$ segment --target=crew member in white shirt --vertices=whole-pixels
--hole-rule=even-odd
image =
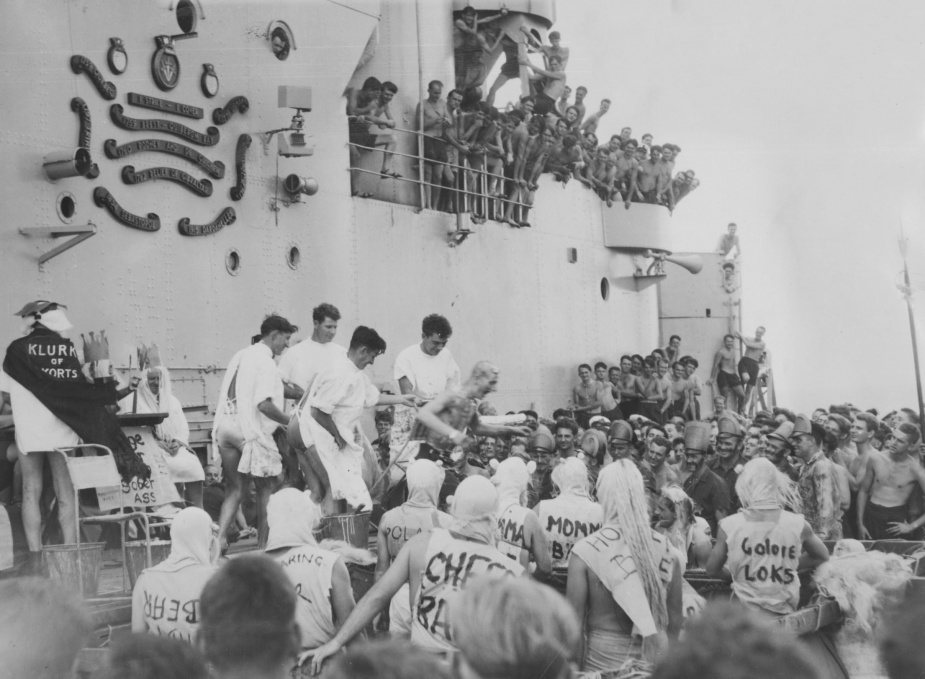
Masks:
[[[445,317],[432,313],[424,318],[422,324],[422,341],[403,350],[396,359],[394,366],[394,377],[402,394],[415,394],[418,405],[431,401],[438,395],[460,384],[460,368],[446,346],[452,334],[452,327]],[[408,442],[416,416],[416,409],[412,407],[396,407],[391,439],[391,453],[393,460],[401,453],[404,462],[415,458],[419,446],[418,442]],[[401,478],[402,471],[398,470],[392,481]]]
[[[285,352],[279,362],[279,372],[283,381],[292,391],[299,403],[292,409],[288,429],[288,440],[296,454],[308,488],[317,501],[323,494],[323,485],[306,456],[310,443],[303,440],[299,425],[299,420],[306,408],[307,397],[318,373],[332,365],[336,359],[346,355],[346,348],[333,342],[341,315],[337,307],[328,303],[323,303],[312,309],[313,329],[311,337],[300,342]]]
[[[247,477],[254,477],[257,493],[258,548],[264,549],[268,530],[266,514],[267,503],[283,470],[282,459],[273,436],[274,432],[282,426],[288,426],[289,418],[282,410],[284,403],[284,386],[274,359],[286,349],[291,335],[299,329],[278,315],[269,315],[261,324],[259,341],[235,354],[228,366],[222,386],[213,427],[213,440],[217,443],[222,460],[226,489],[220,517],[218,539],[222,541],[240,505]]]

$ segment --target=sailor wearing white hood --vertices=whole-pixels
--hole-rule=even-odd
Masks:
[[[266,553],[281,565],[294,586],[297,596],[296,618],[301,632],[301,649],[312,650],[330,641],[341,624],[345,621],[355,605],[349,572],[340,554],[319,547],[313,533],[321,518],[320,510],[311,500],[309,494],[287,487],[272,495],[267,508],[269,531]]]
[[[218,544],[212,529],[212,520],[203,509],[189,507],[177,513],[171,526],[171,554],[165,561],[143,571],[136,581],[132,597],[132,632],[148,632],[179,639],[192,643],[200,621],[199,601],[202,590],[218,568],[212,563],[218,552]]]
[[[428,533],[437,528],[448,528],[452,520],[450,515],[437,509],[439,495],[445,475],[445,471],[431,460],[419,459],[412,462],[408,468],[406,477],[409,497],[402,505],[386,512],[380,521],[377,542],[377,555],[376,580],[381,579],[406,542],[420,533]],[[411,614],[408,587],[406,583],[393,598],[389,609],[390,629],[391,636],[411,636]]]
[[[736,492],[743,506],[739,512],[720,521],[717,540],[706,566],[707,573],[713,577],[731,578],[734,596],[749,607],[777,614],[793,613],[798,606],[800,583],[797,570],[815,567],[829,559],[828,550],[802,515],[783,510],[783,506],[800,507],[800,496],[796,486],[766,458],[754,458],[746,464],[736,482]]]
[[[448,530],[440,528],[416,536],[407,542],[387,572],[362,599],[332,641],[316,651],[312,660],[312,672],[317,674],[326,659],[339,651],[365,628],[387,605],[403,584],[409,583],[413,617],[411,640],[413,644],[436,653],[445,653],[455,650],[448,622],[448,611],[456,594],[476,575],[519,576],[525,571],[520,564],[507,558],[495,548],[495,515],[498,503],[498,494],[491,482],[480,476],[472,476],[461,482],[451,504],[452,523]]]
[[[551,474],[552,481],[559,491],[559,495],[555,499],[541,501],[535,508],[549,548],[554,569],[567,568],[569,556],[572,548],[579,540],[599,530],[603,522],[603,508],[590,498],[588,471],[587,467],[578,457],[568,458],[555,467]]]
[[[540,577],[550,574],[552,569],[549,551],[540,521],[534,511],[524,506],[527,500],[527,487],[535,467],[535,462],[525,463],[521,458],[511,457],[498,464],[492,482],[498,488],[499,504],[496,516],[498,531],[498,550],[510,558],[517,561],[526,568],[532,559],[536,565],[536,571]]]

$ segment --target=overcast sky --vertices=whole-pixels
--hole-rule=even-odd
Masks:
[[[847,400],[865,408],[917,407],[907,310],[896,284],[902,263],[895,241],[902,221],[910,238],[910,269],[919,275],[918,307],[925,307],[925,5],[917,0],[830,0],[761,2],[749,0],[559,0],[556,27],[571,50],[567,71],[570,86],[587,85],[589,111],[605,96],[614,102],[598,133],[615,133],[624,125],[683,147],[677,169],[693,168],[703,183],[675,212],[677,251],[711,251],[730,220],[738,223],[743,247],[743,319],[747,332],[764,323],[774,362],[780,403],[802,411]],[[925,334],[925,312],[916,311],[921,336]]]

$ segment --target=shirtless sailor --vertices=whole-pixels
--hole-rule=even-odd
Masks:
[[[921,438],[918,429],[913,425],[903,423],[894,429],[882,455],[871,456],[864,479],[859,490],[857,500],[857,516],[858,534],[861,539],[910,539],[910,534],[915,534],[925,523],[925,514],[909,522],[906,507],[916,482],[925,493],[925,471],[911,453]]]
[[[680,564],[671,551],[667,538],[649,528],[642,478],[631,460],[616,460],[602,470],[598,480],[597,491],[604,513],[604,524],[600,530],[573,546],[569,563],[567,597],[582,622],[585,642],[581,669],[587,672],[608,672],[619,668],[627,659],[643,657],[651,660],[666,641],[665,635],[676,640],[682,620]]]
[[[724,338],[722,347],[716,352],[710,378],[707,382],[707,386],[711,386],[715,383],[720,392],[731,405],[734,401],[731,397],[734,393],[738,400],[738,411],[741,412],[745,406],[745,392],[740,378],[736,369],[736,365],[734,348],[735,336],[727,333]]]
[[[743,337],[739,332],[734,333],[735,337],[741,342],[744,348],[744,354],[738,364],[738,373],[744,387],[745,398],[747,403],[751,400],[753,390],[757,384],[762,356],[765,352],[766,345],[762,338],[766,331],[762,325],[756,329],[754,338]]]
[[[579,425],[586,430],[589,426],[589,420],[592,415],[597,415],[601,413],[601,406],[604,399],[603,386],[601,382],[592,379],[592,370],[590,365],[584,364],[579,366],[578,373],[581,381],[573,389],[573,405],[572,410]]]

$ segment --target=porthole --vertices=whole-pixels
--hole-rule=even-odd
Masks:
[[[183,34],[190,34],[196,30],[198,19],[196,8],[192,0],[179,0],[176,7],[176,17],[178,25]]]
[[[286,22],[280,20],[276,20],[270,23],[267,33],[267,38],[270,42],[272,51],[275,57],[281,61],[287,60],[291,50],[297,49],[292,31]]]
[[[72,193],[64,192],[58,195],[56,207],[58,216],[64,224],[70,224],[76,211],[76,202]]]
[[[225,262],[226,269],[230,275],[237,275],[241,266],[241,259],[240,255],[236,249],[230,249],[226,255]]]
[[[300,249],[296,246],[291,246],[287,252],[287,263],[290,268],[294,270],[298,269],[301,261],[301,254]]]
[[[605,301],[609,299],[610,289],[610,284],[608,279],[605,277],[600,280],[600,293],[603,300]]]

